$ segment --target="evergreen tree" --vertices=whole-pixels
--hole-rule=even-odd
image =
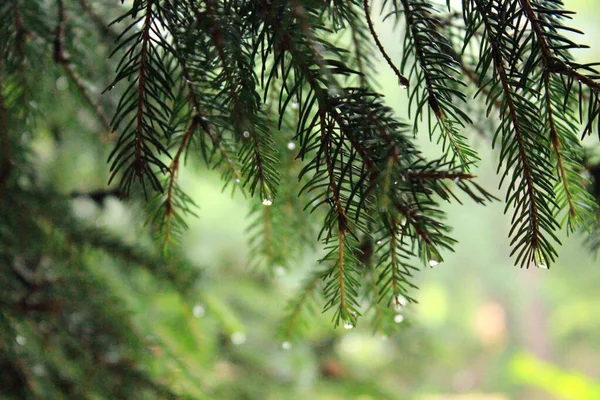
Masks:
[[[364,313],[376,329],[391,330],[397,310],[414,299],[413,271],[440,264],[455,243],[440,203],[465,200],[481,204],[498,201],[472,173],[480,158],[469,142],[481,120],[489,121],[482,133],[497,153],[506,212],[512,215],[510,241],[516,266],[549,268],[558,254],[558,230],[584,231],[593,251],[600,247],[599,201],[600,163],[581,139],[600,134],[600,77],[595,64],[578,64],[569,52],[583,47],[566,35],[579,30],[567,24],[571,14],[559,0],[463,0],[460,5],[432,0],[332,1],[302,0],[135,0],[122,3],[106,0],[4,0],[0,6],[0,249],[2,292],[0,319],[0,369],[2,398],[171,398],[189,391],[173,391],[158,374],[140,367],[149,362],[142,328],[130,317],[125,299],[116,294],[114,278],[127,287],[139,273],[177,289],[184,299],[196,290],[198,269],[187,264],[178,248],[198,200],[184,193],[178,178],[188,158],[221,172],[225,188],[243,194],[252,205],[248,230],[253,266],[267,266],[271,273],[282,267],[291,268],[307,248],[320,248],[325,254],[290,305],[280,328],[286,338],[296,335],[312,303],[332,312],[333,324],[352,328]],[[64,149],[74,169],[81,167],[78,147],[93,148],[95,170],[101,175],[108,159],[107,187],[58,188],[51,177],[62,172],[43,170],[34,143],[47,139]],[[88,198],[102,206],[117,199],[142,214],[133,219],[140,240],[132,241],[75,216],[72,208],[79,198]],[[408,95],[410,108],[397,116],[377,89],[374,61],[381,56],[397,78],[397,89]],[[378,11],[393,26],[399,45],[385,49],[372,22]],[[444,155],[432,159],[419,152],[414,136],[425,132],[439,145]],[[53,85],[61,92],[70,109],[55,109]],[[401,54],[401,63],[393,64],[390,54]],[[144,239],[145,227],[150,227],[152,241]]]

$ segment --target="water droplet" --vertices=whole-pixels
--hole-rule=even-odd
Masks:
[[[401,295],[397,295],[399,296],[396,296],[396,301],[397,303],[403,305],[401,306],[406,306],[408,303],[408,299],[405,297]]]
[[[291,104],[291,108],[295,110],[299,108],[299,103],[297,102],[292,102]]]
[[[236,332],[231,335],[231,342],[235,345],[240,345],[246,342],[246,337],[245,333],[241,332]]]
[[[15,339],[16,343],[21,346],[23,346],[27,343],[27,339],[24,337],[20,335],[17,335]]]
[[[403,311],[404,307],[408,304],[408,300],[403,296],[401,295],[397,296],[396,297],[394,303],[394,308],[395,312],[399,313]]]
[[[282,277],[286,275],[286,269],[283,267],[281,266],[279,266],[275,268],[274,272],[277,277]]]
[[[345,321],[343,325],[345,329],[353,329],[355,326],[353,322],[349,320]]]
[[[287,143],[287,148],[290,150],[294,150],[296,148],[296,144],[292,141],[291,141]]]
[[[281,345],[282,349],[287,350],[291,349],[292,345],[291,342],[287,341],[283,341]]]
[[[378,240],[376,243],[376,244],[381,245],[382,244],[382,240]]]
[[[548,269],[548,266],[544,264],[540,263],[536,264],[537,268],[546,269]]]
[[[205,314],[205,308],[201,305],[198,304],[193,307],[193,313],[194,317],[199,318],[203,317]]]
[[[235,181],[235,183],[240,183],[240,179],[238,178],[236,178]]]
[[[343,29],[344,25],[343,27],[343,24],[338,24],[336,27],[338,30]]]
[[[397,185],[398,183],[398,181],[394,181],[394,185]]]
[[[333,87],[328,89],[328,94],[333,97],[340,97],[342,94],[343,93],[341,89],[337,87]]]
[[[435,267],[440,264],[439,263],[437,260],[432,259],[428,261],[429,266],[431,267]]]
[[[65,76],[61,76],[56,80],[55,85],[57,90],[62,91],[63,91],[69,88],[69,83],[66,77]]]
[[[46,374],[46,369],[44,365],[40,364],[35,364],[32,369],[33,374],[39,377],[41,376],[45,376]]]
[[[262,204],[265,206],[271,206],[273,202],[272,200],[268,199],[263,199]]]
[[[114,351],[110,351],[112,352],[108,352],[105,357],[106,362],[110,364],[117,364],[121,359],[121,358],[120,354]]]
[[[244,131],[243,133],[243,137],[245,138],[249,138],[250,136],[250,135],[249,131]]]
[[[400,314],[396,314],[398,315],[394,316],[394,322],[396,323],[400,323],[404,321],[404,316]]]

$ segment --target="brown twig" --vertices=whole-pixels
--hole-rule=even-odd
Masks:
[[[94,11],[87,0],[79,0],[79,3],[82,9],[88,14],[90,18],[99,29],[103,36],[107,37],[114,41],[118,38],[119,34],[110,29],[106,23],[98,13]]]
[[[106,131],[110,134],[112,131],[110,120],[98,104],[93,99],[80,78],[71,65],[64,49],[64,29],[66,16],[63,0],[57,0],[58,10],[58,20],[56,30],[55,38],[53,43],[54,47],[53,51],[54,61],[62,67],[71,81],[73,82],[83,98],[88,104],[94,112]]]
[[[0,197],[4,194],[4,190],[12,167],[11,160],[11,153],[8,134],[8,113],[3,94],[3,84],[2,80],[3,76],[3,58],[0,56],[0,143],[2,147],[2,161],[0,164]]]
[[[368,0],[363,0],[363,5],[369,30],[380,52],[385,59],[387,63],[394,72],[399,80],[399,84],[404,88],[409,88],[409,80],[404,76],[401,73],[395,65],[385,50],[377,35],[372,21],[370,15],[369,5]]]

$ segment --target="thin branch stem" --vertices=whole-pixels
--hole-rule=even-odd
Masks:
[[[12,168],[11,157],[11,151],[9,139],[8,124],[8,111],[3,94],[4,92],[4,88],[2,80],[3,76],[3,64],[4,58],[0,56],[0,143],[2,147],[2,161],[0,164],[0,197],[5,193],[4,189],[7,183],[8,177]]]
[[[73,82],[83,98],[88,104],[94,112],[98,119],[102,124],[104,128],[109,134],[113,132],[111,125],[110,120],[98,104],[93,100],[91,95],[83,83],[81,79],[70,64],[64,49],[64,28],[66,18],[64,4],[63,0],[57,0],[58,12],[58,20],[54,42],[54,59],[56,63],[62,66],[70,80]]]
[[[387,63],[394,72],[398,79],[401,86],[408,89],[410,83],[408,79],[403,75],[401,73],[395,65],[387,53],[384,47],[380,41],[376,32],[372,21],[370,16],[370,12],[368,0],[363,0],[363,5],[365,13],[367,23],[371,34],[380,52],[385,59]]]

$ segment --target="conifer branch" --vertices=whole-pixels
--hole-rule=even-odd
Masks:
[[[513,176],[506,196],[507,208],[511,205],[516,208],[512,220],[511,237],[512,255],[517,253],[516,262],[519,266],[542,265],[548,266],[554,259],[556,253],[550,244],[546,235],[559,242],[554,233],[557,225],[553,218],[550,205],[556,206],[551,183],[556,181],[544,168],[548,163],[548,147],[540,145],[548,139],[539,132],[543,127],[539,110],[529,99],[531,90],[517,86],[521,75],[513,66],[508,71],[504,62],[509,63],[512,58],[511,47],[517,45],[514,41],[515,35],[507,33],[501,21],[505,19],[507,24],[512,24],[513,15],[503,8],[510,5],[496,4],[482,4],[480,0],[474,0],[476,11],[481,19],[485,35],[485,42],[489,49],[489,55],[482,58],[478,67],[480,74],[485,74],[485,68],[479,68],[489,62],[493,67],[503,104],[502,113],[507,120],[501,123],[496,133],[502,135],[502,144],[499,169],[505,161],[507,165],[501,181],[501,185],[508,173],[509,167],[514,169]],[[506,13],[497,22],[495,13]],[[510,26],[515,30],[524,28]]]
[[[144,123],[143,119],[144,113],[144,106],[146,102],[146,83],[148,71],[148,49],[150,41],[151,24],[153,19],[152,10],[152,0],[147,0],[140,41],[141,45],[138,68],[138,81],[136,101],[136,108],[137,106],[135,125],[135,158],[133,162],[134,170],[139,180],[143,178],[145,161],[142,157],[143,151],[143,139]]]
[[[194,115],[190,124],[187,129],[175,154],[171,163],[168,174],[168,180],[166,195],[164,203],[164,218],[165,228],[164,245],[169,245],[172,232],[172,220],[174,216],[175,188],[177,177],[180,167],[180,159],[186,148],[193,134],[196,130],[199,123],[200,116]]]
[[[247,71],[232,71],[233,66],[239,62],[236,58],[229,60],[225,53],[225,29],[220,24],[216,6],[212,0],[204,0],[211,22],[211,39],[217,51],[226,84],[225,90],[229,91],[233,105],[232,119],[237,137],[242,139],[242,147],[239,158],[243,164],[242,171],[248,176],[242,186],[250,185],[249,190],[252,195],[258,187],[259,195],[263,200],[272,201],[276,193],[277,178],[274,167],[277,161],[273,154],[273,141],[269,134],[266,122],[262,121],[258,104],[254,103],[245,104],[240,100],[240,95],[249,98],[255,97],[254,84],[254,73],[251,66],[251,60],[248,59]],[[250,56],[243,53],[243,48],[236,45],[235,55],[246,58]],[[246,140],[250,144],[243,144]],[[236,90],[240,90],[239,94]]]
[[[139,181],[147,195],[146,181],[149,181],[154,190],[161,191],[161,185],[153,168],[157,168],[163,174],[168,171],[168,166],[158,157],[169,153],[161,141],[161,134],[168,136],[170,128],[168,123],[172,110],[166,102],[173,100],[171,72],[168,68],[169,58],[174,56],[174,50],[164,37],[164,25],[158,25],[162,19],[161,14],[166,12],[158,0],[142,0],[135,3],[129,11],[114,22],[120,22],[128,18],[133,20],[120,36],[112,55],[124,47],[128,46],[117,68],[117,76],[107,90],[111,90],[118,82],[127,81],[127,86],[121,98],[111,124],[115,130],[124,122],[123,130],[109,158],[111,165],[110,183],[122,169],[120,184],[122,192],[128,193],[133,182]],[[137,28],[138,22],[142,27]]]
[[[80,6],[89,17],[96,26],[102,35],[106,37],[106,38],[110,38],[112,42],[116,41],[119,35],[115,32],[109,28],[108,24],[104,21],[101,15],[100,15],[93,9],[88,0],[78,0]]]
[[[438,21],[430,4],[419,0],[401,0],[406,21],[407,29],[407,41],[405,45],[403,65],[407,62],[409,55],[413,54],[417,65],[411,69],[416,72],[418,82],[417,87],[424,85],[424,91],[421,95],[416,88],[410,99],[416,102],[415,120],[418,120],[425,103],[437,120],[440,131],[440,137],[444,150],[448,147],[452,151],[451,162],[457,159],[461,166],[468,170],[469,164],[479,159],[469,147],[465,137],[457,130],[472,122],[467,114],[458,107],[453,101],[453,97],[462,102],[466,102],[466,97],[462,92],[451,87],[451,83],[460,86],[464,86],[463,82],[453,75],[461,65],[452,56],[452,47],[447,38],[443,37],[437,30]],[[430,137],[436,129],[430,125]]]
[[[369,87],[367,80],[367,73],[365,64],[365,60],[366,56],[362,48],[362,44],[359,38],[359,33],[354,21],[350,22],[350,27],[352,35],[352,40],[353,46],[356,56],[356,62],[359,73],[360,87],[364,88]]]

